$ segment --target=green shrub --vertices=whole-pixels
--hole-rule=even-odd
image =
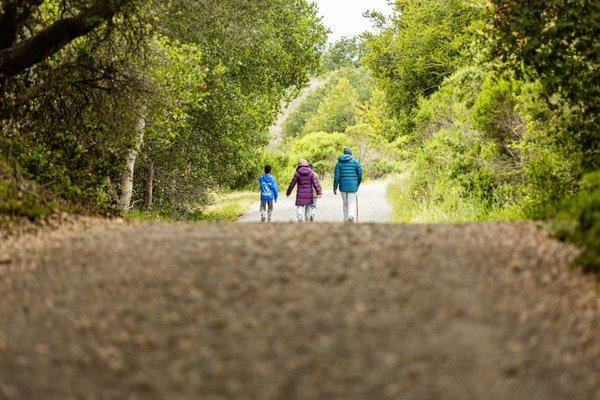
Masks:
[[[508,153],[514,155],[511,151],[511,147],[513,143],[521,139],[524,127],[523,122],[517,110],[518,102],[519,82],[497,79],[491,74],[484,83],[473,109],[473,118],[475,127],[483,132],[489,137],[505,147]]]
[[[503,144],[474,126],[473,107],[480,100],[485,73],[481,68],[465,67],[446,78],[438,91],[428,98],[420,100],[414,115],[415,129],[410,138],[403,140],[402,144],[408,157],[410,173],[404,182],[407,186],[406,192],[415,208],[413,218],[423,222],[441,222],[496,219],[513,219],[523,214],[514,206],[518,192],[519,173],[512,155],[504,149]],[[481,118],[488,116],[489,107],[481,113]]]
[[[367,123],[363,122],[348,128],[345,133],[348,138],[348,143],[353,147],[353,155],[361,162],[363,169],[363,177],[370,179],[379,179],[388,175],[401,172],[403,164],[400,157],[400,153],[395,145],[391,144],[382,136],[377,133],[375,127]]]
[[[576,261],[585,271],[590,272],[600,273],[600,170],[587,175],[583,179],[583,188],[581,192],[572,199],[565,202],[554,223],[554,232],[558,238],[571,242],[579,246],[582,251]]]
[[[525,128],[522,139],[517,147],[521,160],[521,171],[523,178],[522,195],[520,201],[527,217],[534,219],[545,219],[555,216],[564,199],[575,197],[580,187],[581,178],[584,174],[583,162],[589,157],[572,140],[569,128],[572,110],[558,106],[550,108],[547,103],[540,99],[542,87],[538,82],[529,82],[524,84],[520,98],[520,113],[524,116]]]
[[[302,134],[303,128],[307,121],[317,110],[320,104],[327,93],[329,82],[328,84],[319,88],[307,95],[305,99],[300,104],[297,109],[288,116],[284,122],[283,127],[283,136],[286,138],[294,138],[299,136]]]
[[[392,159],[378,159],[373,162],[365,168],[367,172],[367,177],[373,179],[378,179],[383,178],[389,175],[398,174],[402,172],[404,168],[404,164],[400,161]]]
[[[415,154],[411,192],[417,194],[415,201],[424,201],[434,208],[440,210],[442,221],[485,219],[486,213],[494,206],[492,196],[495,183],[493,172],[484,157],[485,152],[481,134],[475,131],[467,132],[459,128],[448,130],[440,130],[430,139],[425,142],[423,147]]]
[[[338,132],[343,131],[356,121],[357,105],[368,101],[372,95],[371,79],[367,70],[361,68],[349,67],[335,71],[327,83],[306,96],[295,111],[290,114],[286,119],[283,126],[283,134],[286,139],[294,138],[317,131]]]
[[[3,214],[19,217],[26,217],[33,220],[42,217],[51,212],[52,208],[56,205],[48,199],[46,194],[40,190],[38,185],[26,180],[17,173],[0,160],[0,215]]]
[[[262,156],[260,162],[254,172],[252,183],[246,188],[250,190],[258,190],[258,177],[264,173],[264,165],[271,165],[272,169],[271,173],[275,178],[279,186],[281,187],[283,182],[291,178],[288,176],[289,166],[291,162],[290,155],[286,153],[278,152],[265,151]]]
[[[356,118],[356,111],[358,104],[358,95],[348,79],[342,78],[327,94],[320,103],[315,113],[307,121],[303,128],[303,134],[323,131],[331,133],[336,132],[343,132],[350,126],[354,125]]]
[[[347,136],[341,133],[316,132],[307,135],[295,142],[292,148],[292,153],[290,157],[289,173],[295,170],[297,161],[304,158],[310,163],[315,171],[319,176],[323,176],[327,173],[331,173],[335,166],[336,161],[344,147],[350,144]]]

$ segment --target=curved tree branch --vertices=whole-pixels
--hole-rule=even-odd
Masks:
[[[30,38],[9,48],[0,50],[0,83],[5,80],[22,72],[56,53],[72,41],[92,31],[106,21],[110,20],[123,6],[128,0],[97,0],[88,8],[76,16],[62,19]]]
[[[22,1],[16,0],[5,0],[1,2],[2,7],[2,11],[0,14],[0,49],[5,49],[11,47],[15,42],[20,31],[27,20],[35,10],[44,0],[26,0]]]

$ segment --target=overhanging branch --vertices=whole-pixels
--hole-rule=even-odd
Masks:
[[[2,2],[3,10],[0,16],[0,49],[6,49],[13,46],[19,33],[25,24],[27,20],[38,6],[44,1],[42,0],[27,0],[23,1],[13,0],[5,0]]]
[[[111,19],[121,8],[127,0],[97,0],[94,4],[76,16],[62,19],[30,38],[12,47],[0,50],[0,83],[5,80],[20,73],[34,65],[48,58],[63,48],[73,40],[90,32],[103,23]]]

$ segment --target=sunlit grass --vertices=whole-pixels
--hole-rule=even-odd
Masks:
[[[434,198],[428,197],[422,197],[417,200],[410,192],[410,172],[405,174],[390,178],[391,183],[387,187],[387,199],[392,208],[391,223],[459,223],[483,221],[507,221],[524,219],[520,210],[515,206],[507,206],[496,209],[486,209],[479,203],[461,195],[460,189],[452,185],[445,185],[443,191],[437,190],[443,193],[443,197]]]
[[[178,220],[184,220],[198,222],[233,222],[243,215],[254,201],[258,201],[258,194],[254,192],[231,192],[225,193],[215,194],[213,202],[210,206],[199,207],[183,216],[178,218],[172,215],[153,211],[150,212],[137,209],[130,210],[125,216],[126,220],[143,221],[168,222]]]
[[[124,215],[125,219],[129,220],[138,221],[147,221],[164,222],[173,221],[174,219],[173,217],[153,211],[146,211],[138,209],[132,209]]]
[[[218,195],[213,205],[210,206],[203,210],[200,220],[215,222],[231,222],[236,220],[245,213],[253,202],[258,201],[258,194],[255,192],[233,192],[225,194]]]

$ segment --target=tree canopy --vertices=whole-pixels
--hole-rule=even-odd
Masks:
[[[0,2],[0,105],[1,129],[0,144],[7,174],[30,179],[60,197],[87,207],[111,208],[125,188],[121,183],[128,159],[134,159],[135,175],[131,204],[140,204],[148,194],[148,186],[162,209],[184,210],[192,203],[201,203],[209,188],[242,186],[255,164],[256,154],[268,140],[268,128],[277,115],[282,99],[301,88],[318,69],[327,32],[318,19],[315,5],[303,0],[285,1],[183,0],[168,2],[57,0],[18,1],[4,0]]]
[[[427,97],[437,90],[445,77],[449,76],[460,65],[462,53],[468,45],[470,38],[466,33],[482,11],[482,7],[476,2],[461,0],[438,0],[430,1],[400,0],[395,3],[396,13],[380,34],[373,37],[365,42],[365,55],[361,62],[371,70],[374,77],[385,92],[395,116],[404,122],[406,131],[411,129],[409,116],[421,96]]]

